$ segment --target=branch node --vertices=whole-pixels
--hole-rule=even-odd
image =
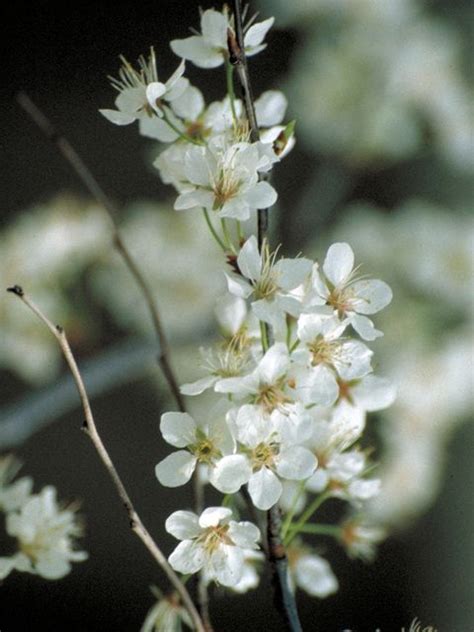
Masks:
[[[22,287],[18,285],[13,285],[15,286],[9,287],[8,286],[7,291],[12,293],[16,295],[21,298],[22,297],[24,296],[24,291]]]

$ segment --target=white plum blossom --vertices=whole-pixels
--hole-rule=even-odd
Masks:
[[[210,420],[205,424],[199,426],[189,414],[177,412],[169,412],[162,415],[160,425],[160,429],[164,438],[169,444],[182,449],[169,455],[156,466],[155,473],[161,484],[167,487],[175,487],[180,486],[188,482],[195,470],[198,463],[206,465],[212,468],[223,455],[233,451],[234,443],[223,418],[218,414],[210,412]]]
[[[237,266],[240,274],[226,274],[229,291],[233,294],[247,299],[251,298],[252,311],[259,320],[266,322],[280,331],[285,325],[285,313],[297,317],[301,310],[301,301],[295,296],[290,293],[303,283],[311,272],[312,264],[310,260],[299,257],[295,259],[283,258],[275,262],[276,253],[270,254],[267,247],[260,254],[256,238],[252,235],[242,247],[237,258]]]
[[[201,34],[182,39],[172,40],[170,44],[171,48],[175,54],[194,63],[197,67],[206,68],[214,68],[222,65],[228,57],[228,31],[232,26],[227,10],[219,12],[209,8],[201,14]],[[252,56],[263,50],[267,46],[262,42],[274,21],[274,17],[266,20],[252,25],[246,31],[244,39],[245,52],[247,56]]]
[[[218,141],[205,147],[189,146],[184,157],[184,174],[187,185],[184,191],[179,194],[174,206],[175,210],[204,209],[215,212],[220,218],[230,218],[245,221],[258,209],[270,208],[276,202],[277,194],[275,190],[269,183],[259,180],[258,169],[267,164],[267,160],[263,158],[257,144],[241,142],[226,148]]]
[[[208,578],[224,586],[232,587],[237,585],[242,580],[246,550],[251,549],[258,550],[258,542],[260,538],[260,533],[258,527],[247,521],[237,522],[231,519],[233,511],[224,507],[208,507],[198,517],[194,512],[179,510],[170,515],[165,524],[166,531],[181,541],[169,557],[169,561],[174,570],[184,574],[190,574],[203,570]]]
[[[322,271],[316,268],[313,279],[313,287],[316,305],[329,304],[339,316],[348,318],[350,323],[361,337],[366,340],[373,340],[383,334],[375,329],[372,322],[367,316],[376,313],[389,304],[392,298],[392,293],[388,285],[381,280],[368,279],[358,276],[358,268],[354,268],[354,254],[351,247],[346,243],[335,243],[329,249],[323,264]]]
[[[317,466],[317,459],[307,448],[294,444],[281,437],[276,426],[256,406],[244,405],[238,411],[232,425],[232,429],[239,446],[239,454],[222,457],[213,472],[213,486],[225,493],[235,493],[243,483],[248,483],[248,491],[255,506],[262,510],[267,510],[277,503],[282,493],[282,485],[280,478],[292,480],[303,480],[309,478]]]
[[[305,399],[306,403],[314,403],[324,406],[330,406],[336,402],[340,394],[338,379],[348,381],[363,377],[371,371],[371,358],[373,353],[362,341],[340,337],[349,323],[348,319],[341,321],[337,317],[315,314],[303,314],[298,318],[297,330],[298,340],[303,343],[293,354],[293,361],[300,365],[295,374],[301,389],[306,391]]]
[[[148,61],[142,56],[138,59],[139,69],[135,69],[125,58],[121,57],[122,65],[119,71],[119,79],[111,78],[112,85],[119,93],[115,101],[117,110],[105,109],[99,110],[109,121],[117,125],[128,125],[139,119],[141,125],[148,125],[147,120],[155,116],[162,117],[162,107],[156,104],[162,100],[171,101],[181,95],[186,89],[190,82],[182,76],[185,70],[184,59],[176,70],[165,83],[159,82],[154,51],[151,47]]]
[[[8,558],[0,558],[0,578],[4,578],[14,569],[39,575],[47,579],[60,579],[69,573],[71,569],[71,562],[80,562],[88,558],[87,552],[74,550],[74,540],[82,534],[82,528],[78,522],[74,513],[71,509],[60,509],[57,502],[55,488],[47,485],[40,494],[31,496],[18,510],[8,513],[6,519],[7,534],[17,539],[18,552]]]

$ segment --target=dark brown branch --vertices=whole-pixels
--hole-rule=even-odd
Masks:
[[[281,536],[282,521],[281,520],[281,512],[277,504],[268,511],[268,527],[267,532],[269,555],[269,559],[272,569],[272,581],[274,588],[274,599],[276,608],[282,613],[288,630],[292,632],[302,632],[302,628],[300,623],[294,594],[289,587],[288,582],[288,562],[284,545]]]
[[[137,536],[143,543],[149,552],[162,569],[180,596],[198,632],[205,632],[205,628],[188,592],[185,586],[171,567],[166,558],[147,530],[136,511],[129,495],[102,441],[97,429],[87,393],[78,367],[63,328],[53,324],[29,298],[20,286],[16,285],[7,289],[22,300],[45,325],[56,339],[59,345],[73,377],[79,394],[85,417],[83,429],[91,440],[100,458],[104,464],[113,482],[117,492],[128,515],[130,527]]]
[[[179,409],[184,412],[185,408],[183,399],[169,359],[169,348],[160,317],[152,292],[138,266],[123,240],[118,226],[119,210],[100,185],[88,167],[65,136],[59,134],[47,117],[36,105],[26,93],[20,92],[17,96],[18,103],[30,117],[40,130],[55,146],[99,205],[103,207],[108,214],[113,226],[113,243],[134,278],[142,293],[149,311],[159,344],[158,362],[170,389],[177,402]]]
[[[236,69],[242,89],[243,98],[247,117],[249,125],[250,138],[251,142],[256,142],[260,139],[260,135],[256,115],[254,101],[244,44],[243,21],[242,15],[241,0],[233,0],[233,8],[235,32],[229,29],[228,38],[229,61]],[[264,241],[267,237],[268,227],[268,209],[258,209],[258,240],[259,248],[261,249]]]

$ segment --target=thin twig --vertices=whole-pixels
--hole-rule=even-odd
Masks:
[[[289,589],[288,582],[288,563],[285,546],[283,544],[281,536],[282,525],[281,516],[281,512],[277,504],[268,511],[268,528],[267,532],[269,552],[269,558],[273,571],[274,597],[275,605],[277,609],[283,612],[288,629],[292,632],[303,632],[299,619],[294,593]]]
[[[272,567],[275,601],[275,605],[282,615],[289,629],[293,632],[300,632],[302,629],[299,621],[295,598],[289,587],[287,574],[288,566],[286,551],[281,535],[281,510],[276,504],[267,513],[268,558]],[[241,0],[233,0],[233,9],[235,33],[229,28],[228,39],[229,59],[231,64],[236,67],[241,85],[246,112],[250,130],[250,138],[251,142],[257,142],[260,137],[248,67],[245,51]],[[268,243],[268,209],[259,209],[258,214],[258,244],[260,253]],[[262,333],[262,341],[266,340],[266,346],[270,346],[273,342],[273,334],[268,324],[263,322]]]
[[[166,558],[147,530],[136,511],[128,493],[98,433],[87,393],[81,375],[64,331],[61,327],[53,324],[29,298],[20,286],[14,286],[7,289],[21,299],[47,327],[57,340],[77,387],[85,416],[84,430],[91,440],[115,485],[116,489],[129,518],[131,529],[139,538],[162,569],[180,596],[194,623],[196,629],[200,632],[205,632],[205,628],[186,588],[169,564]]]
[[[133,257],[123,241],[118,224],[119,210],[103,189],[86,164],[76,151],[67,138],[56,130],[50,121],[25,92],[21,92],[16,96],[19,104],[48,139],[54,144],[96,201],[106,210],[112,223],[113,229],[113,242],[140,289],[148,307],[159,344],[158,361],[167,382],[180,410],[184,412],[185,408],[183,399],[169,359],[169,348],[160,317],[152,292]]]
[[[253,95],[244,44],[243,21],[242,17],[241,0],[233,0],[233,6],[235,33],[229,28],[228,37],[229,61],[236,68],[242,89],[243,98],[249,126],[250,138],[251,142],[259,142],[260,136],[256,115]],[[260,250],[268,232],[268,209],[258,209],[258,241]]]

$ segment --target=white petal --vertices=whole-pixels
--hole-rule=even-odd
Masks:
[[[196,466],[197,458],[187,451],[182,450],[173,453],[156,465],[155,470],[156,477],[163,486],[174,488],[186,484],[191,478]]]
[[[213,204],[214,198],[212,192],[204,190],[196,189],[195,190],[181,193],[176,200],[174,206],[174,210],[187,210],[197,208],[204,208],[211,209]]]
[[[293,446],[282,451],[279,457],[278,463],[276,468],[279,475],[290,480],[303,480],[311,476],[317,466],[317,458],[307,449],[300,446]]]
[[[202,546],[191,540],[186,540],[178,544],[178,545],[168,558],[168,560],[173,569],[184,574],[191,574],[199,571],[203,566],[206,560],[206,554]]]
[[[211,387],[216,383],[217,379],[216,377],[211,375],[202,378],[194,382],[181,385],[180,390],[181,393],[188,396],[193,396],[201,394],[206,390]]]
[[[256,393],[257,385],[256,379],[251,375],[248,376],[231,378],[225,378],[217,382],[214,390],[219,393],[231,393],[240,397],[244,397]]]
[[[348,319],[350,323],[354,329],[363,339],[368,341],[372,341],[379,337],[383,336],[383,333],[375,328],[373,323],[370,319],[365,316],[355,314]]]
[[[173,142],[178,138],[178,134],[161,118],[155,116],[151,117],[146,116],[139,119],[139,131],[142,136],[165,142]],[[178,129],[181,125],[177,120],[177,122]]]
[[[332,406],[336,401],[339,395],[339,388],[333,372],[327,367],[323,365],[318,365],[311,370],[307,378],[302,380],[297,384],[298,388],[298,392],[302,392],[304,398],[304,402],[310,404],[310,403],[322,406]]]
[[[255,106],[257,121],[260,127],[271,127],[280,124],[284,117],[288,103],[287,99],[281,91],[273,90],[269,90],[262,94],[255,103]]]
[[[237,333],[244,323],[247,315],[247,308],[246,303],[243,298],[226,294],[217,300],[215,310],[215,314],[220,326],[227,335],[233,335]]]
[[[229,526],[228,535],[237,546],[251,549],[258,548],[256,544],[260,539],[260,530],[253,523],[246,521],[240,522],[230,521]]]
[[[295,567],[295,576],[298,586],[305,590],[309,595],[321,598],[325,598],[338,590],[338,582],[327,561],[316,555],[304,555],[297,560]]]
[[[252,302],[251,307],[252,311],[257,319],[270,324],[279,334],[285,327],[285,320],[284,311],[280,305],[280,301],[274,300],[261,299],[257,301]]]
[[[67,575],[71,569],[71,564],[61,551],[48,550],[41,554],[36,561],[35,567],[38,574],[47,579],[53,580],[60,579]]]
[[[178,83],[184,73],[185,69],[185,62],[183,58],[177,68],[167,81],[165,85],[167,90],[171,89],[174,85]]]
[[[206,42],[202,36],[192,36],[187,38],[174,40],[169,43],[174,53],[183,58],[191,61],[197,66],[203,68],[212,68],[220,66],[225,61],[222,52],[215,50],[211,45]]]
[[[323,266],[323,270],[326,277],[334,286],[338,286],[344,283],[348,278],[354,266],[354,254],[350,246],[346,243],[334,243],[328,250]]]
[[[166,85],[160,82],[153,82],[147,85],[146,94],[147,100],[150,106],[157,112],[161,115],[160,109],[157,105],[157,101],[164,95],[166,91]]]
[[[210,470],[210,481],[213,486],[221,492],[227,494],[232,494],[237,492],[243,484],[247,483],[251,475],[252,470],[247,458],[243,455],[238,454],[226,456],[219,460],[215,467]]]
[[[276,382],[278,378],[282,377],[288,369],[290,360],[288,350],[286,344],[282,343],[275,343],[265,354],[258,366],[258,373],[262,382],[266,384],[270,385]]]
[[[360,479],[354,481],[349,484],[348,490],[349,496],[362,500],[367,500],[379,494],[381,487],[381,479]]]
[[[222,507],[209,507],[204,510],[199,518],[199,524],[201,528],[213,527],[218,526],[222,522],[227,522],[232,515],[232,511],[228,508]]]
[[[274,205],[278,197],[276,190],[267,182],[262,181],[257,183],[246,192],[245,198],[250,207],[256,209],[266,209]]]
[[[194,420],[188,413],[174,412],[168,412],[162,415],[160,423],[160,430],[167,443],[176,447],[185,447],[193,443],[196,437],[196,424]]]
[[[252,294],[253,290],[252,286],[243,278],[239,275],[235,274],[229,274],[225,273],[226,278],[227,282],[228,290],[231,294],[240,298],[248,298]]]
[[[278,282],[280,287],[285,290],[288,291],[297,287],[304,282],[311,272],[313,263],[311,260],[299,257],[294,259],[282,259],[276,263],[275,268],[278,275]]]
[[[198,521],[198,517],[194,512],[188,511],[180,510],[171,514],[165,522],[165,530],[177,539],[181,540],[192,539],[198,536],[201,531]]]
[[[262,260],[259,251],[256,237],[253,234],[243,245],[238,255],[237,262],[239,269],[245,277],[253,281],[258,281],[261,275],[261,268]]]
[[[276,475],[270,470],[264,467],[252,475],[249,481],[248,490],[254,504],[258,509],[267,510],[277,503],[282,492],[282,484]]]
[[[175,99],[180,97],[186,90],[190,85],[189,80],[183,77],[179,77],[170,88],[167,81],[166,87],[167,85],[167,91],[163,98],[172,103]]]
[[[210,177],[209,166],[206,157],[206,149],[199,147],[190,147],[186,153],[185,158],[185,174],[189,181],[196,185],[207,187],[210,183]]]
[[[393,296],[392,291],[388,285],[382,281],[370,279],[358,281],[351,286],[357,298],[356,311],[362,314],[373,314],[381,310],[391,302]]]
[[[274,22],[274,17],[267,18],[268,19],[256,24],[252,25],[248,30],[245,36],[244,40],[244,44],[245,48],[250,47],[248,48],[256,47],[262,43],[267,33],[273,24]],[[245,50],[247,55],[251,55],[253,52]]]
[[[131,113],[135,113],[143,107],[146,103],[146,97],[144,87],[138,87],[136,88],[127,88],[121,91],[115,101],[115,104],[120,111],[131,114]]]
[[[342,379],[348,381],[354,379],[360,378],[368,374],[371,370],[371,359],[373,352],[364,344],[357,340],[348,340],[341,345],[340,352],[340,356],[335,358],[334,365]]]
[[[119,125],[126,125],[130,124],[135,121],[137,117],[133,115],[115,110],[109,109],[100,109],[99,112],[108,120],[114,124]]]
[[[244,557],[242,549],[235,546],[223,544],[212,553],[209,562],[208,568],[212,577],[220,584],[231,587],[237,584],[241,579],[244,563]]]
[[[203,96],[200,90],[193,86],[188,86],[188,87],[181,96],[172,101],[172,109],[179,117],[189,121],[193,121],[197,119],[203,110],[205,105]]]
[[[356,405],[369,412],[385,409],[393,403],[396,397],[396,389],[393,383],[386,379],[371,375],[368,375],[352,388],[352,394]]]
[[[227,30],[229,25],[228,18],[223,13],[210,9],[203,12],[201,19],[201,31],[204,38],[207,42],[218,48],[220,47],[227,48]]]

